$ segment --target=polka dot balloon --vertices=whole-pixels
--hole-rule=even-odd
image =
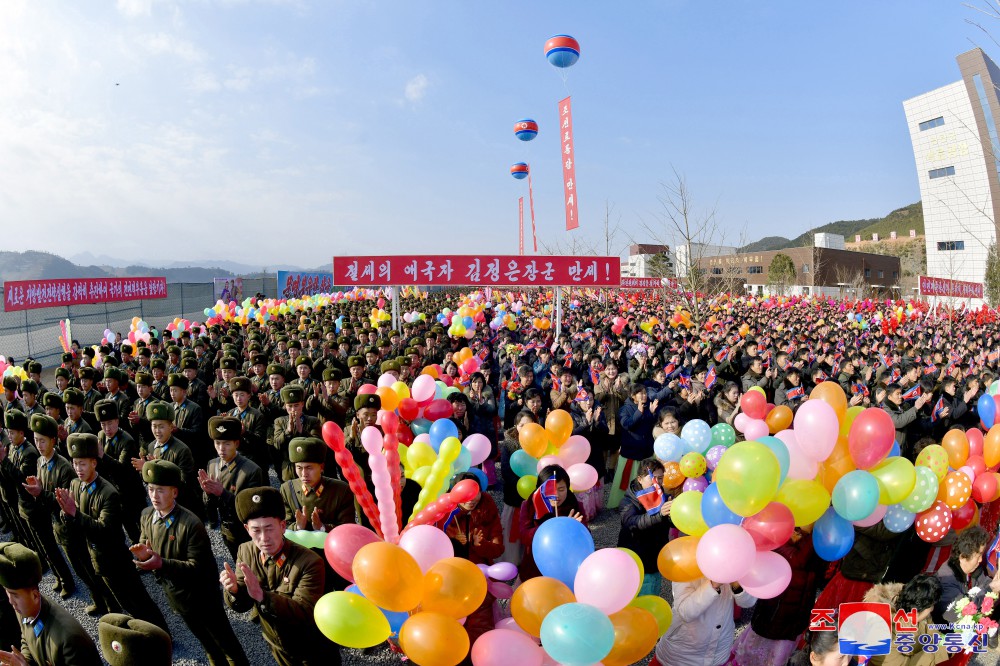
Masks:
[[[911,513],[919,513],[928,509],[936,500],[939,488],[938,478],[930,468],[925,466],[919,466],[915,468],[916,480],[913,490],[900,504],[902,508]]]
[[[937,497],[938,501],[943,501],[945,505],[951,509],[959,509],[970,499],[972,491],[972,482],[966,474],[960,471],[955,471],[948,474],[940,486]]]
[[[921,539],[929,543],[935,543],[941,540],[950,530],[953,518],[951,510],[941,501],[936,501],[928,511],[917,514],[915,522],[916,532]]]
[[[918,467],[926,467],[932,470],[939,481],[942,481],[948,473],[949,461],[947,452],[941,445],[931,445],[924,448],[917,457],[915,464]]]

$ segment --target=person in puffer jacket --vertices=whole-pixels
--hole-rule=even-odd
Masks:
[[[939,634],[933,644],[943,646],[944,640],[938,632],[928,628],[928,624],[933,607],[940,599],[942,592],[941,584],[935,576],[928,574],[919,574],[906,584],[892,583],[876,585],[865,594],[863,601],[871,603],[888,603],[891,607],[893,615],[900,609],[907,613],[913,610],[917,610],[917,624],[915,636]],[[947,661],[955,656],[940,648],[935,652],[924,652],[921,641],[916,640],[912,643],[913,651],[908,653],[899,653],[894,640],[891,654],[885,655],[873,656],[869,662],[870,666],[933,666]]]
[[[617,546],[630,549],[638,555],[643,564],[645,575],[639,594],[644,595],[650,594],[661,595],[662,577],[658,572],[657,561],[659,553],[668,542],[673,524],[670,518],[670,510],[674,496],[680,492],[680,487],[669,490],[662,490],[662,505],[658,508],[644,506],[637,495],[641,491],[663,483],[665,465],[654,457],[641,462],[637,478],[631,484],[620,505],[621,526]]]

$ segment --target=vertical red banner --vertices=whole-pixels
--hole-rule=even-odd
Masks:
[[[531,225],[533,245],[533,250],[536,254],[538,250],[536,231],[535,218],[533,203],[533,195],[531,175],[529,170],[528,178],[529,196],[529,206],[531,221]]]
[[[518,203],[519,217],[519,222],[518,251],[519,255],[524,255],[524,218],[523,214],[524,210],[523,201],[523,197],[519,197]]]
[[[575,155],[572,125],[571,97],[567,97],[559,102],[560,129],[562,153],[566,222],[566,231],[578,228],[579,224],[577,212],[578,208],[577,192],[575,174]]]

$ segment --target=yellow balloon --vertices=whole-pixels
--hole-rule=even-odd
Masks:
[[[529,498],[536,488],[537,484],[537,477],[533,475],[528,475],[519,478],[516,485],[519,496],[523,499]]]
[[[766,397],[766,393],[764,389],[762,387],[758,386],[754,386],[749,390],[757,391]]]
[[[706,533],[709,527],[702,517],[701,504],[703,493],[698,491],[685,491],[674,499],[670,512],[671,519],[676,527],[685,534],[691,536],[700,536]]]
[[[887,505],[896,504],[903,501],[912,491],[916,484],[916,470],[910,461],[902,457],[891,457],[878,464],[869,471],[879,484],[879,503]]]
[[[860,405],[854,406],[848,408],[841,424],[840,432],[840,436],[846,438],[849,436],[850,429],[855,419],[865,408]]]
[[[638,597],[631,602],[629,606],[638,608],[642,608],[652,613],[657,622],[659,635],[662,636],[669,628],[672,623],[672,610],[668,602],[660,596],[652,595],[644,595]]]
[[[409,388],[403,381],[398,381],[393,383],[391,387],[398,397],[400,401],[410,397],[410,393]]]
[[[790,479],[783,483],[774,499],[778,502],[786,505],[792,512],[796,526],[804,526],[812,523],[819,519],[830,505],[830,494],[822,484],[814,480],[800,479]]]
[[[414,470],[410,478],[423,488],[431,472],[431,466],[427,465]]]
[[[375,604],[360,595],[341,591],[326,593],[314,606],[314,620],[320,631],[332,641],[346,647],[358,649],[372,647],[381,643],[388,639],[392,632],[386,616]]]
[[[406,456],[409,466],[416,470],[422,467],[432,465],[437,458],[437,454],[431,446],[424,442],[415,442],[408,447],[406,452]]]

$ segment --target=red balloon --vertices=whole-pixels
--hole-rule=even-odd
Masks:
[[[984,436],[982,431],[977,428],[973,428],[966,431],[966,436],[970,445],[970,457],[975,456],[983,456],[984,446]]]
[[[378,387],[372,384],[364,384],[359,388],[357,393],[360,395],[371,394],[375,394]]]
[[[450,500],[458,504],[471,501],[479,494],[480,490],[479,482],[471,479],[466,479],[456,484],[449,493]]]
[[[972,495],[972,499],[981,504],[991,502],[996,494],[998,484],[997,479],[992,473],[988,474],[984,473],[977,476],[973,483]]]
[[[414,440],[414,436],[409,427],[402,423],[400,423],[397,429],[396,434],[398,441],[407,446],[411,445]]]
[[[794,529],[794,517],[791,510],[784,504],[777,502],[771,502],[758,513],[743,520],[742,526],[752,537],[758,551],[772,550],[786,543],[791,536]]]
[[[396,413],[382,410],[379,413],[380,421],[379,425],[381,425],[384,432],[393,432],[397,430],[399,425],[399,418]]]
[[[444,418],[450,418],[453,412],[453,406],[447,399],[438,399],[433,401],[424,408],[424,418],[433,421]]]
[[[971,525],[976,515],[976,503],[970,499],[967,503],[958,509],[952,511],[952,529],[959,531]]]
[[[767,412],[767,402],[766,398],[761,392],[752,390],[744,393],[740,400],[740,405],[743,412],[752,419],[764,419]]]
[[[975,478],[986,471],[986,465],[982,456],[974,456],[970,455],[965,464],[973,470],[975,474]]]
[[[440,381],[442,381],[445,385],[449,387],[453,386],[454,382],[453,378],[449,375],[445,374],[440,377]]]
[[[328,421],[323,424],[321,433],[324,441],[331,449],[335,451],[344,449],[345,443],[345,437],[342,429],[334,421]]]
[[[407,397],[401,400],[397,408],[397,412],[402,419],[409,421],[416,419],[420,408],[417,402],[412,398]]]
[[[341,576],[347,580],[353,582],[352,564],[357,552],[366,545],[380,541],[379,537],[371,530],[363,526],[351,523],[336,526],[327,536],[324,545],[324,554],[331,567]]]
[[[848,445],[850,456],[858,469],[866,470],[872,467],[885,458],[892,448],[895,438],[895,428],[891,418],[887,412],[878,408],[867,408],[857,415],[851,426],[848,437]]]
[[[951,529],[953,518],[952,512],[943,501],[938,500],[927,510],[917,514],[914,524],[919,537],[926,542],[935,543],[941,540]]]

